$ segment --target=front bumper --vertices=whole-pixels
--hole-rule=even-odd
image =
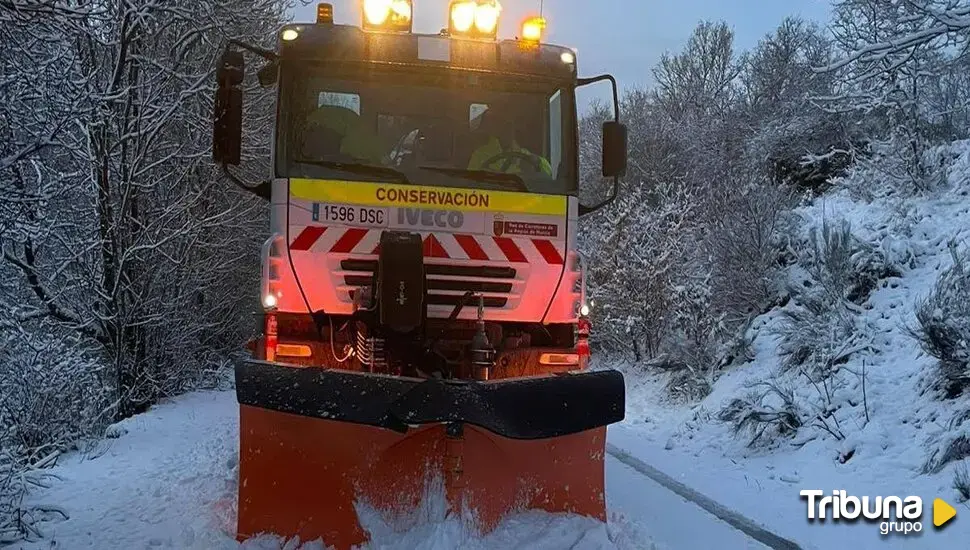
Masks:
[[[386,428],[401,433],[424,424],[453,423],[474,425],[509,439],[530,440],[551,438],[577,433],[622,421],[625,413],[625,383],[618,371],[572,372],[547,376],[479,381],[410,378],[313,367],[298,367],[250,359],[237,365],[235,371],[237,399],[240,404],[308,417]]]

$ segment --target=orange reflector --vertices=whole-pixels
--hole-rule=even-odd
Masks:
[[[282,344],[277,344],[276,349],[277,356],[296,357],[312,357],[311,348],[306,345]]]
[[[539,363],[545,365],[579,365],[579,354],[566,354],[544,353],[540,355]]]
[[[270,313],[265,315],[264,350],[264,357],[266,361],[275,361],[277,344],[278,344],[278,332],[277,319],[275,314]]]

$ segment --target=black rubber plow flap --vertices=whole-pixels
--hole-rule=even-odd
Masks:
[[[450,381],[389,376],[319,368],[294,368],[261,361],[248,361],[237,364],[235,372],[237,399],[240,404],[304,416],[387,428],[403,433],[411,426],[430,423],[453,422],[475,425],[509,439],[543,439],[576,433],[622,421],[625,413],[625,389],[622,374],[613,370],[565,374],[542,377],[486,381]]]

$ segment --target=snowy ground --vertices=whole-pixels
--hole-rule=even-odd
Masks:
[[[106,441],[98,457],[69,456],[50,472],[61,479],[31,497],[35,504],[56,504],[71,517],[67,520],[53,520],[43,525],[46,540],[20,546],[25,549],[50,548],[89,549],[126,548],[235,549],[241,547],[232,538],[233,473],[236,452],[237,406],[232,391],[189,394],[117,425],[119,437]],[[466,531],[457,521],[446,520],[432,512],[429,521],[405,533],[389,532],[377,519],[364,517],[364,524],[375,536],[370,548],[392,549],[519,548],[557,550],[563,548],[648,550],[654,548],[764,548],[736,530],[612,458],[607,462],[607,494],[611,519],[607,525],[582,518],[533,513],[512,517],[487,537],[480,538]],[[257,549],[280,548],[279,539],[248,541],[242,548]]]

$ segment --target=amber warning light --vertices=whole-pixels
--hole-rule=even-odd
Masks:
[[[521,36],[522,40],[530,42],[540,42],[543,36],[546,26],[546,20],[541,17],[530,17],[523,22],[521,30]]]

